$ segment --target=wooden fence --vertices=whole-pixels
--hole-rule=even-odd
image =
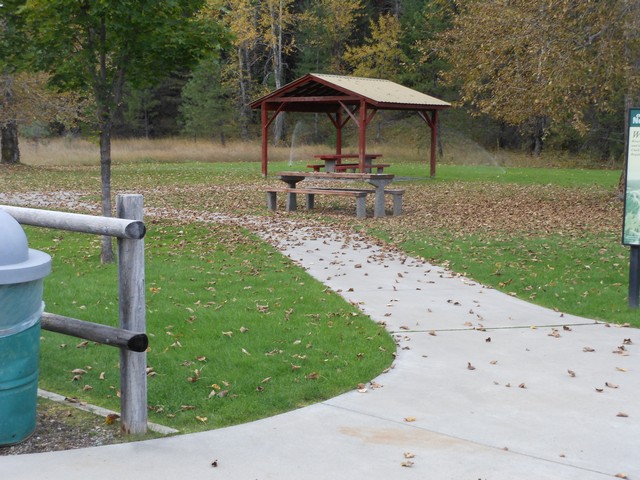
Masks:
[[[42,319],[42,328],[48,330],[118,347],[120,352],[121,430],[127,434],[144,434],[147,429],[147,397],[146,350],[149,342],[146,333],[144,243],[146,229],[143,219],[143,195],[116,195],[116,218],[104,217],[1,205],[0,207],[22,224],[92,234],[117,237],[118,255],[119,317],[120,329],[44,312]]]

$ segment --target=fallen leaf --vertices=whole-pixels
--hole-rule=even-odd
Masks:
[[[575,372],[571,370],[567,370],[567,371],[569,375],[569,376],[574,377],[576,376]]]
[[[207,423],[208,419],[207,417],[197,416],[196,415],[195,419],[202,423]]]
[[[260,382],[263,383],[267,383],[273,378],[271,377],[267,377],[265,378]]]
[[[628,479],[628,476],[626,474],[622,473],[619,473],[614,476],[615,478]]]
[[[217,459],[215,460],[211,463],[211,466],[215,468],[216,467],[218,467],[218,461]]]
[[[319,378],[320,376],[320,374],[316,372],[313,372],[305,376],[305,378],[311,380],[315,380]]]
[[[619,412],[616,416],[618,417],[625,418],[629,417],[629,415],[628,414],[623,412]]]
[[[83,390],[84,391],[89,391],[93,390],[93,387],[89,385],[84,385]]]
[[[621,372],[628,372],[628,369],[621,367],[616,367],[616,371],[617,370]]]
[[[583,352],[595,352],[595,349],[594,349],[590,347],[584,347],[583,350]]]
[[[71,372],[77,375],[82,375],[87,373],[87,371],[83,369],[75,369]]]
[[[609,388],[615,389],[619,388],[619,385],[611,383],[612,382],[605,382],[605,386]]]
[[[401,464],[402,467],[412,467],[414,464],[414,462],[407,460],[408,461],[403,461]]]
[[[87,341],[83,341],[76,345],[76,348],[84,348],[90,343]]]
[[[405,452],[404,454],[404,458],[408,459],[415,458],[415,454],[410,452]]]
[[[222,335],[229,337],[232,337],[233,333],[233,331],[228,331],[226,332],[222,332]]]
[[[485,340],[486,343],[490,343],[491,341],[491,337],[487,337]]]
[[[475,367],[469,362],[468,363],[467,369],[470,370],[474,370],[477,368]]]
[[[603,388],[595,387],[596,392],[601,393],[605,390]]]
[[[406,422],[415,422],[417,419],[414,417],[405,417],[404,420]]]
[[[243,327],[240,328],[240,332],[243,333],[245,333],[249,331],[249,329],[243,326]]]
[[[105,373],[104,371],[100,373],[99,378],[101,380],[105,380]]]
[[[527,388],[525,383],[522,383],[518,385],[518,388],[525,389]]]
[[[632,340],[629,338],[625,339],[623,341],[624,346],[625,345],[630,345],[632,344]]]
[[[120,418],[120,415],[116,414],[108,414],[105,418],[105,423],[108,425],[110,425]]]
[[[250,356],[251,355],[246,349],[242,348],[242,353],[243,353]]]

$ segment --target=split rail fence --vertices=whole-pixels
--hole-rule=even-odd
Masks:
[[[148,420],[147,403],[146,351],[148,346],[148,338],[146,334],[144,238],[146,229],[143,219],[143,195],[116,195],[116,218],[1,205],[2,209],[11,215],[21,224],[113,237],[117,238],[118,262],[119,328],[89,322],[44,312],[42,319],[42,328],[48,330],[116,347],[120,350],[121,429],[126,434],[146,434]]]

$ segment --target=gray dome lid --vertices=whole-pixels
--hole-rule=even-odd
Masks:
[[[43,278],[51,272],[51,257],[43,252],[28,248],[27,238],[21,226],[11,215],[0,209],[0,284],[10,284],[27,282]]]

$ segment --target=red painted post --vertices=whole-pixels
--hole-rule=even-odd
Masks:
[[[360,105],[359,136],[359,166],[360,172],[364,172],[365,166],[366,144],[367,113],[367,105],[365,100],[361,100]]]
[[[262,136],[262,173],[265,178],[267,176],[268,168],[267,166],[268,162],[268,114],[266,102],[262,102],[261,107],[261,114]]]
[[[342,153],[342,125],[343,127],[342,118],[342,110],[338,109],[336,113],[336,154],[339,155]]]
[[[438,110],[432,110],[431,129],[431,145],[430,156],[431,154],[430,163],[430,177],[433,178],[436,176],[436,154],[437,140],[438,118]]]

